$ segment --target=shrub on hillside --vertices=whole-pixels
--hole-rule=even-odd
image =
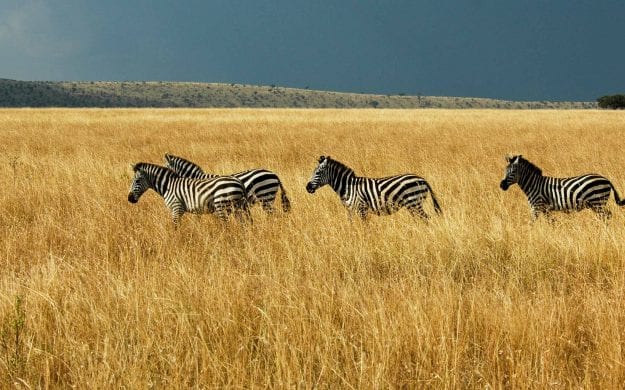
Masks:
[[[609,95],[603,96],[597,99],[600,108],[615,109],[625,109],[625,95],[621,94],[615,95]]]

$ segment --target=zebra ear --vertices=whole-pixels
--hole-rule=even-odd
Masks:
[[[519,162],[519,161],[522,156],[520,155],[516,155],[518,156],[515,156],[513,163],[515,163],[515,164]]]
[[[512,159],[512,156],[508,154],[508,155],[505,156],[506,163],[507,161],[509,164]]]
[[[170,162],[173,158],[173,156],[171,154],[167,153],[165,155],[165,160],[166,164],[169,164]]]
[[[139,165],[138,163],[133,165],[131,163],[131,165],[133,172],[136,172],[138,169],[138,165]]]
[[[321,163],[328,157],[322,155],[321,157],[320,155],[318,162]]]

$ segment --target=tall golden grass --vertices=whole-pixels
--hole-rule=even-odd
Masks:
[[[156,388],[219,387],[255,388],[531,387],[619,387],[625,383],[625,211],[609,203],[615,217],[605,225],[589,211],[557,215],[556,222],[531,221],[526,199],[517,186],[504,193],[499,188],[507,152],[521,153],[551,176],[567,176],[589,172],[603,173],[625,196],[625,113],[604,111],[304,110],[111,110],[0,110],[0,227],[0,387]],[[187,157],[212,172],[224,173],[262,166],[280,174],[293,205],[292,213],[268,216],[255,207],[253,225],[222,224],[213,216],[185,216],[176,230],[160,197],[150,191],[134,206],[126,201],[132,173],[129,165],[141,161],[162,163],[165,151]],[[351,221],[336,195],[327,187],[310,196],[304,188],[320,154],[331,155],[367,177],[412,172],[429,180],[444,211],[428,224],[412,219],[405,210],[391,216]],[[429,198],[425,208],[433,214]]]

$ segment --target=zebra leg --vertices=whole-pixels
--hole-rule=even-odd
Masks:
[[[429,216],[424,210],[421,204],[416,204],[416,205],[408,207],[408,210],[413,217],[418,217],[427,222],[430,217]]]
[[[544,207],[542,208],[532,210],[532,222],[536,222],[538,218],[541,214],[544,215],[544,216],[548,223],[552,224],[555,223],[555,218],[551,212],[552,211],[547,208]]]
[[[250,207],[246,206],[245,207],[242,211],[243,216],[244,218],[244,222],[248,222],[251,224],[253,223],[253,219],[249,208]]]
[[[178,227],[180,220],[181,216],[183,215],[185,210],[182,204],[178,202],[172,201],[168,203],[168,206],[172,214],[172,220],[174,225]]]
[[[260,201],[262,206],[263,210],[269,214],[273,214],[275,210],[273,205],[275,198],[270,198],[272,199],[264,199]]]
[[[177,211],[172,210],[172,220],[175,227],[179,226],[180,219],[183,213],[179,211],[175,210]]]
[[[215,214],[219,220],[223,222],[227,222],[229,213],[228,212],[225,207],[216,207],[215,212]]]
[[[555,223],[555,218],[552,213],[547,210],[542,210],[538,211],[532,212],[532,223],[535,223],[538,219],[540,215],[543,215],[547,221],[547,222],[551,224]]]
[[[604,221],[606,221],[610,219],[612,215],[611,211],[608,210],[606,206],[608,198],[604,197],[605,198],[598,198],[592,199],[584,203],[583,208],[590,208],[594,212]]]
[[[217,218],[223,222],[227,222],[228,218],[229,215],[232,209],[232,205],[230,202],[226,202],[220,201],[222,202],[216,202],[214,205],[214,209],[213,213],[217,216]]]
[[[358,208],[357,212],[362,221],[367,221],[368,214],[368,210],[367,207],[362,207],[362,206]]]
[[[591,208],[602,220],[606,221],[612,218],[612,212],[609,210],[604,206],[594,206]]]
[[[368,212],[367,208],[360,205],[356,205],[351,207],[347,206],[346,207],[348,211],[348,217],[351,224],[354,220],[354,215],[358,215],[362,222],[367,220]]]
[[[532,204],[530,203],[532,222],[536,222],[540,215],[543,214],[545,215],[549,222],[553,222],[553,218],[551,217],[550,217],[548,208],[543,204],[542,203]]]
[[[604,208],[599,214],[604,221],[610,220],[612,216],[612,212],[607,209]]]
[[[240,223],[244,223],[248,222],[253,223],[253,221],[247,201],[243,198],[242,200],[236,203],[235,206],[235,215],[237,219]]]

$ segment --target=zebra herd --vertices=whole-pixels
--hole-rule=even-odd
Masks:
[[[132,169],[135,172],[128,197],[129,202],[136,203],[145,191],[152,189],[164,198],[165,203],[171,212],[174,224],[178,224],[180,218],[185,212],[196,213],[214,213],[220,220],[226,220],[230,214],[235,214],[238,218],[251,220],[249,206],[259,202],[265,211],[271,213],[278,191],[281,190],[281,199],[283,211],[288,212],[290,208],[290,202],[280,180],[276,174],[265,169],[253,169],[229,175],[216,175],[204,173],[199,166],[183,158],[165,154],[166,166],[144,163],[135,164]]]
[[[165,157],[166,166],[147,163],[138,163],[133,166],[134,175],[128,196],[129,203],[136,203],[144,192],[151,188],[161,196],[172,215],[173,222],[177,225],[181,216],[186,212],[197,213],[214,213],[220,220],[227,220],[233,213],[240,221],[251,220],[249,207],[259,202],[266,213],[273,213],[275,201],[279,191],[283,211],[289,213],[291,206],[282,182],[274,172],[261,168],[248,170],[230,175],[220,175],[205,173],[196,163],[167,153]],[[379,178],[360,177],[348,166],[328,156],[321,156],[306,189],[311,194],[324,185],[329,185],[338,195],[350,214],[366,219],[369,214],[386,215],[393,213],[404,207],[414,216],[425,220],[429,218],[422,206],[429,193],[436,213],[441,213],[441,209],[429,183],[424,179],[413,174],[405,174]],[[555,178],[542,175],[542,170],[521,156],[506,156],[507,166],[499,188],[505,191],[516,182],[527,197],[534,221],[542,214],[549,218],[551,211],[577,211],[589,208],[605,220],[612,216],[606,205],[612,191],[618,206],[625,206],[625,199],[621,200],[612,183],[605,177],[595,174],[589,174],[567,178]]]

